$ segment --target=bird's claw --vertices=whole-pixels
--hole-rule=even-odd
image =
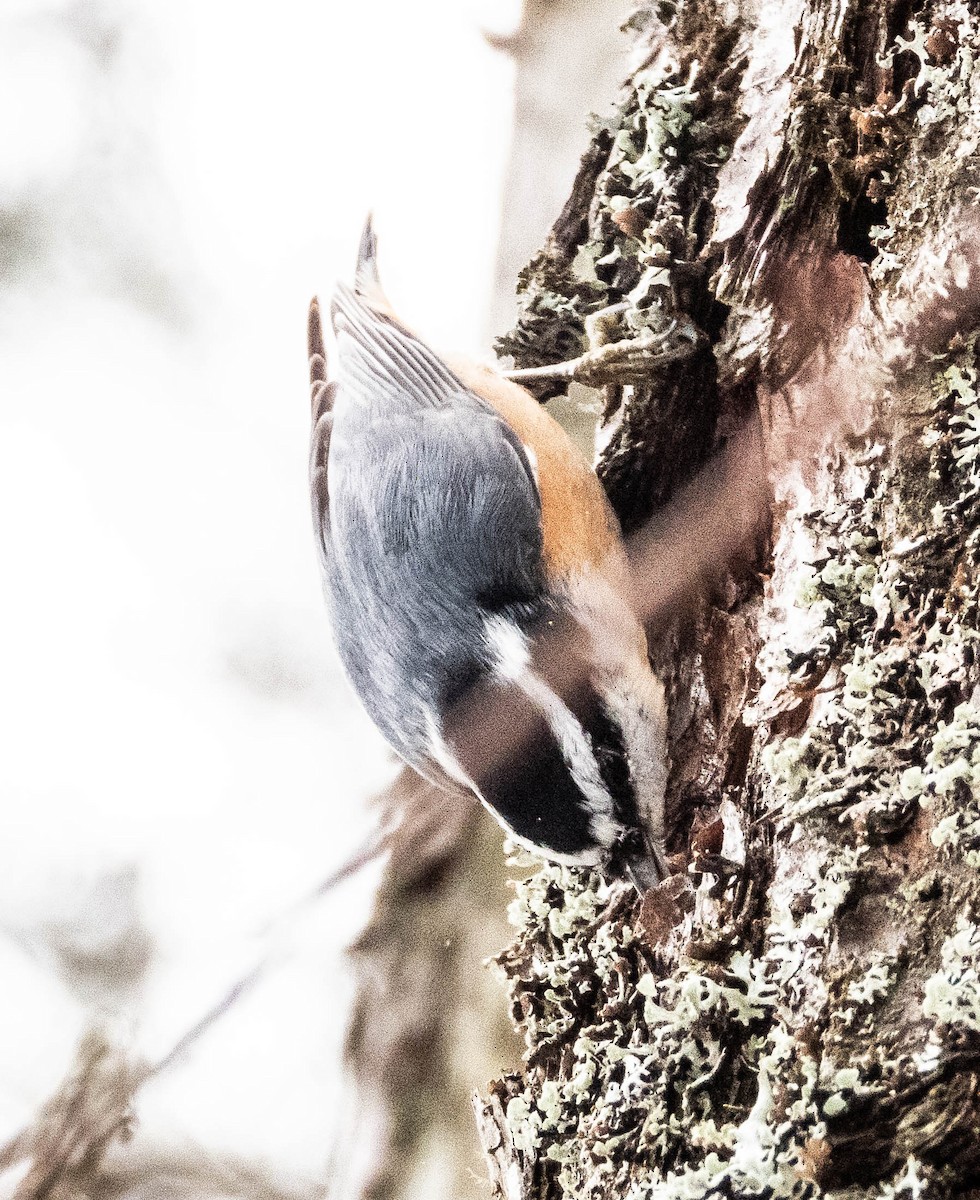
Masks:
[[[688,358],[707,341],[704,333],[687,317],[674,317],[665,329],[644,328],[633,336],[614,341],[609,337],[619,325],[621,315],[631,307],[626,301],[589,315],[585,320],[586,335],[590,348],[578,357],[561,363],[503,372],[504,377],[518,383],[552,380],[576,382],[588,387],[641,382],[665,365]]]

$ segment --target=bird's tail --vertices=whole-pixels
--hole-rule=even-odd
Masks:
[[[377,236],[373,224],[373,215],[369,213],[362,232],[355,271],[354,291],[357,296],[374,311],[397,321],[393,308],[382,287],[378,265]]]

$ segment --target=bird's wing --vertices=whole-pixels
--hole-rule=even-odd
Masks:
[[[439,356],[393,318],[373,307],[346,285],[338,284],[331,303],[331,318],[336,338],[344,390],[352,403],[367,405],[390,393],[392,402],[401,394],[412,400],[414,407],[444,407],[450,395],[462,389],[460,381]]]
[[[327,380],[325,351],[318,299],[314,297],[310,304],[308,320],[308,341],[312,423],[310,465],[310,479],[312,506],[318,543],[322,545],[328,536],[329,522],[329,504],[327,468],[333,420],[333,407],[337,385]]]
[[[380,593],[383,604],[391,603],[390,587],[404,583],[406,573],[437,600],[443,594],[492,611],[510,601],[531,598],[541,589],[541,504],[523,448],[510,427],[476,397],[461,391],[447,408],[410,413],[394,408],[352,429],[345,423],[343,441],[335,439],[330,458],[332,508],[337,521],[335,549],[373,573],[364,583]],[[347,383],[345,379],[338,385],[341,398]]]
[[[609,575],[615,586],[624,587],[624,563],[618,523],[595,472],[561,426],[523,388],[507,380],[488,367],[453,359],[450,364],[465,386],[479,394],[507,424],[522,445],[526,456],[534,460],[542,510],[544,555],[549,575],[555,582],[587,569],[598,569]]]
[[[465,385],[445,361],[398,321],[367,302],[359,293],[339,284],[330,307],[340,360],[340,384],[345,403],[394,415],[408,412],[417,415],[429,410],[455,413],[461,421],[491,417],[490,425],[481,424],[510,445],[536,493],[535,471],[526,448],[509,423],[487,401]]]
[[[499,612],[528,611],[538,604],[543,588],[539,498],[512,432],[492,411],[464,392],[451,407],[408,413],[396,410],[343,428],[343,437],[335,436],[330,454],[331,520],[322,557],[338,648],[354,687],[376,724],[402,757],[425,772],[425,761],[437,756],[440,713],[487,667],[492,654],[487,639],[487,621]]]

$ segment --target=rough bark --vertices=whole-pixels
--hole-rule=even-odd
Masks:
[[[678,874],[642,900],[587,873],[546,866],[520,886],[512,911],[518,940],[499,958],[510,980],[513,1018],[527,1045],[523,1065],[474,1102],[496,1195],[524,1198],[910,1196],[968,1195],[980,1179],[980,761],[977,550],[980,503],[979,223],[975,211],[980,139],[980,18],[957,0],[791,0],[723,5],[664,2],[636,13],[637,62],[614,119],[597,127],[565,210],[522,279],[523,316],[501,348],[527,367],[579,354],[587,314],[626,299],[625,336],[687,316],[707,335],[693,356],[604,387],[599,471],[635,547],[638,593],[664,591],[656,571],[678,555],[647,526],[679,495],[687,522],[709,507],[715,523],[698,556],[689,537],[682,573],[701,587],[684,605],[650,602],[652,656],[671,694],[669,840]],[[771,496],[770,521],[754,552],[722,558],[724,498],[739,467],[755,468],[740,429],[758,429]],[[698,472],[728,445],[727,474]]]

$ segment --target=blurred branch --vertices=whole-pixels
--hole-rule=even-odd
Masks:
[[[31,1124],[0,1150],[0,1195],[11,1200],[85,1200],[89,1197],[142,1196],[224,1196],[252,1200],[310,1200],[323,1194],[322,1182],[305,1180],[292,1182],[279,1178],[269,1166],[247,1163],[231,1155],[216,1155],[192,1143],[179,1148],[153,1147],[115,1158],[112,1152],[130,1140],[135,1128],[134,1097],[143,1084],[177,1056],[172,1053],[156,1069],[135,1062],[130,1052],[119,1044],[105,1028],[93,1027],[83,1037],[68,1075]]]
[[[132,1096],[146,1075],[112,1042],[104,1031],[92,1029],[82,1039],[74,1065],[62,1085],[40,1111],[35,1121],[0,1151],[0,1178],[23,1164],[24,1174],[11,1194],[12,1200],[44,1200],[47,1196],[64,1200],[91,1195],[105,1155],[112,1143],[130,1136],[132,1125]]]
[[[390,819],[402,815],[390,838],[390,854],[371,918],[351,951],[359,983],[344,1052],[353,1090],[334,1149],[331,1195],[341,1200],[387,1200],[417,1194],[461,1198],[472,1193],[482,1164],[466,1101],[474,1084],[517,1054],[517,1045],[506,1018],[502,987],[480,964],[506,939],[500,829],[474,803],[443,793],[406,768],[381,798]],[[426,1160],[444,1163],[442,1178],[435,1181]]]

